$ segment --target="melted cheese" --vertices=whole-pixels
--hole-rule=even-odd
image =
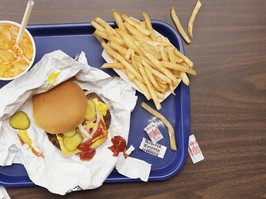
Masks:
[[[98,99],[93,99],[94,102],[96,106],[96,109],[99,111],[100,115],[105,116],[106,116],[108,110],[108,106],[104,103],[100,101],[96,100]]]

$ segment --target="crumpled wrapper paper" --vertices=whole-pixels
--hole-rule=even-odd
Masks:
[[[137,98],[135,94],[135,89],[119,78],[113,78],[104,72],[85,63],[83,54],[83,61],[79,62],[73,59],[61,51],[57,50],[44,56],[30,71],[23,76],[9,83],[0,90],[0,165],[5,166],[15,163],[19,163],[23,164],[30,178],[35,184],[46,188],[51,192],[63,195],[72,190],[83,189],[93,189],[102,185],[102,184],[112,171],[117,163],[119,158],[114,156],[108,147],[112,146],[111,138],[116,135],[121,135],[127,142],[129,130],[131,113],[136,104]],[[107,141],[101,146],[96,149],[96,154],[92,160],[88,161],[80,161],[79,156],[75,155],[64,157],[58,149],[49,141],[47,136],[44,131],[36,126],[32,114],[32,105],[31,96],[46,91],[56,85],[71,78],[83,89],[91,91],[95,91],[106,99],[112,104],[110,110],[112,118]],[[10,116],[20,109],[27,113],[31,121],[31,125],[27,132],[32,141],[34,146],[42,152],[44,157],[37,157],[29,148],[27,144],[21,144],[17,136],[18,131],[10,127],[8,120]],[[118,163],[123,169],[123,176],[132,171],[131,166],[125,167],[126,162],[122,163]],[[48,81],[48,77],[55,72],[59,73],[53,86]],[[139,168],[146,164],[143,160],[139,165]],[[150,168],[144,174],[145,177],[150,172]],[[149,178],[143,177],[147,180]]]

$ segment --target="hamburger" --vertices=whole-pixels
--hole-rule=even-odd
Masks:
[[[36,125],[45,131],[49,139],[57,148],[61,150],[64,156],[69,156],[75,154],[79,154],[81,160],[88,160],[92,159],[96,152],[95,149],[104,143],[108,136],[108,130],[111,119],[110,111],[107,105],[97,93],[82,90],[76,83],[70,81],[66,81],[46,92],[32,96],[33,115]]]

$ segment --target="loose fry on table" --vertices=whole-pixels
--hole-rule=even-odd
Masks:
[[[174,6],[171,9],[171,16],[175,24],[177,29],[183,38],[188,44],[192,42],[191,41],[190,38],[189,38],[180,22],[180,21],[176,13]]]
[[[165,124],[168,129],[168,132],[170,140],[170,144],[171,150],[172,150],[176,151],[177,149],[175,137],[175,133],[173,128],[169,121],[161,114],[157,111],[152,108],[147,104],[144,102],[141,103],[142,108],[143,108],[150,113],[159,119]]]
[[[188,24],[188,32],[191,38],[193,38],[193,27],[195,19],[202,5],[201,1],[199,0],[198,0],[193,10],[190,18]]]
[[[103,64],[101,68],[111,68],[122,71],[127,76],[129,81],[133,82],[148,100],[152,99],[157,109],[161,109],[161,105],[160,101],[164,99],[166,95],[170,92],[174,94],[174,90],[180,82],[180,78],[187,86],[190,82],[186,73],[194,75],[197,73],[193,68],[193,62],[179,51],[167,38],[157,34],[153,28],[149,16],[143,11],[144,22],[134,18],[128,17],[125,13],[121,14],[116,10],[112,10],[112,12],[118,27],[114,28],[102,19],[98,17],[92,21],[92,25],[96,29],[93,34],[99,41],[106,52],[114,61],[114,63]]]

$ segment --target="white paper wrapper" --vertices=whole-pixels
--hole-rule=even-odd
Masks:
[[[112,145],[111,138],[116,135],[121,135],[127,142],[129,130],[131,112],[136,105],[137,97],[133,88],[124,81],[119,78],[112,78],[107,74],[100,70],[83,63],[78,62],[59,50],[46,55],[26,74],[20,78],[13,81],[8,84],[0,90],[0,165],[5,166],[14,163],[20,163],[24,165],[31,180],[37,185],[45,187],[51,192],[63,195],[75,188],[79,187],[82,189],[93,189],[101,186],[104,181],[108,176],[116,165],[118,158],[113,156],[112,152],[107,148]],[[79,156],[75,155],[68,157],[63,157],[60,151],[50,143],[44,131],[35,126],[32,114],[31,96],[38,93],[46,91],[52,87],[48,82],[48,76],[56,71],[60,72],[54,84],[58,84],[73,77],[75,82],[84,89],[96,92],[101,95],[111,103],[113,108],[110,108],[111,116],[111,124],[109,128],[109,135],[107,141],[100,147],[96,149],[96,154],[92,160],[83,162],[79,160]],[[43,153],[44,158],[35,156],[26,144],[22,145],[17,136],[18,131],[10,127],[8,120],[10,116],[18,110],[22,110],[27,113],[31,121],[31,125],[27,132],[33,143]]]
[[[125,158],[121,153],[119,156],[119,159],[116,165],[116,169],[117,169],[119,173],[130,178],[136,179],[140,178],[142,181],[147,182],[148,180],[151,168],[152,165],[142,160],[141,160],[134,158],[129,157]]]

